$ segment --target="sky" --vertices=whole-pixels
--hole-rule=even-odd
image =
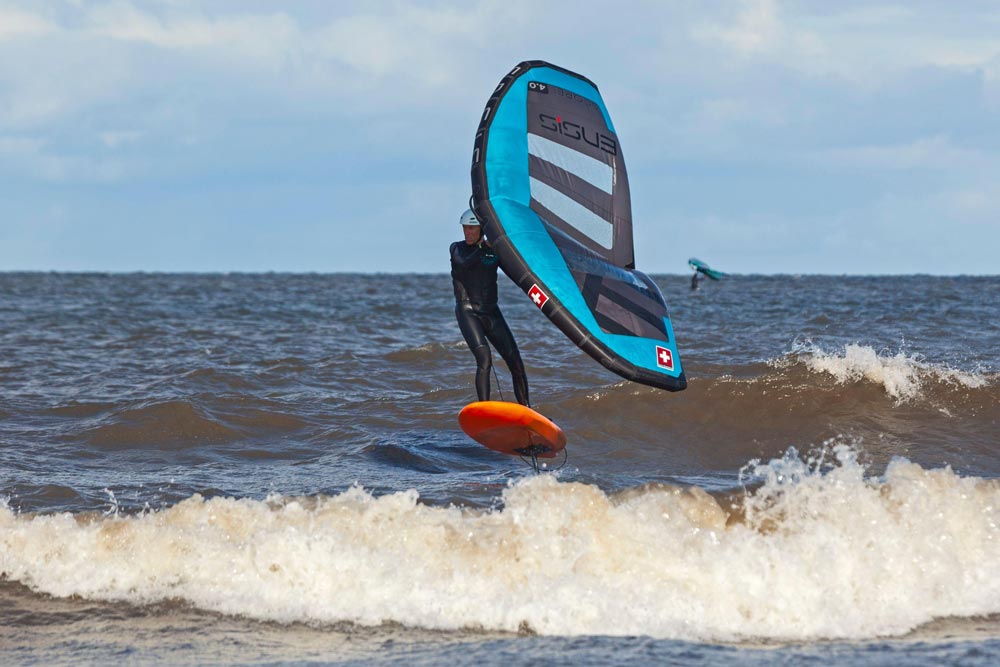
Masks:
[[[649,273],[684,273],[691,255],[733,273],[900,274],[1000,274],[1000,3],[923,1],[654,0],[637,2],[514,0],[467,0],[463,2],[196,0],[0,0],[0,270],[123,271],[447,272],[447,244],[461,237],[458,218],[468,205],[472,142],[484,105],[500,79],[521,60],[542,59],[579,73],[598,84],[618,132],[630,176],[637,267]]]

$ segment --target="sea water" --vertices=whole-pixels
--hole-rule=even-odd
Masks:
[[[621,381],[570,344],[517,290],[504,282],[500,298],[528,370],[534,405],[567,431],[568,457],[536,477],[522,461],[479,447],[457,429],[456,413],[473,395],[474,361],[456,329],[447,275],[200,275],[0,274],[0,650],[4,664],[72,664],[114,661],[183,664],[776,664],[996,664],[1000,659],[1000,278],[735,276],[692,292],[685,276],[657,276],[669,305],[690,388],[673,394]],[[500,362],[494,398],[512,399],[509,378]]]

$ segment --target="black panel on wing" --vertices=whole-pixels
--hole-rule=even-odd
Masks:
[[[595,253],[582,246],[571,237],[546,222],[546,228],[565,260],[587,304],[602,330],[606,333],[635,336],[668,342],[669,338],[664,321],[668,314],[666,306],[658,289],[648,276],[637,270],[622,270],[610,265]]]

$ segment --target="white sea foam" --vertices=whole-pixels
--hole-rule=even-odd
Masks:
[[[916,356],[909,356],[901,350],[895,353],[878,352],[872,347],[855,344],[846,344],[842,354],[827,352],[812,344],[796,344],[792,354],[814,372],[831,375],[840,383],[866,381],[883,386],[889,396],[901,402],[918,398],[925,382],[941,382],[963,387],[976,388],[986,385],[988,380],[982,375],[958,370],[946,366],[929,363]]]
[[[631,634],[697,639],[868,637],[903,633],[933,618],[1000,613],[1000,485],[995,481],[961,477],[948,469],[927,470],[904,460],[893,461],[882,478],[868,478],[849,449],[840,448],[834,462],[804,462],[793,455],[747,469],[764,481],[747,502],[745,521],[735,521],[704,491],[648,486],[611,496],[594,486],[541,476],[522,480],[505,490],[503,510],[475,511],[422,505],[414,491],[375,497],[357,487],[331,498],[248,500],[191,498],[173,507],[136,516],[21,515],[0,506],[0,573],[46,594],[143,603],[178,597],[204,609],[280,621],[396,623],[439,629],[470,627],[515,631],[525,624],[541,634]]]

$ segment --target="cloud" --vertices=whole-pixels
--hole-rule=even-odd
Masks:
[[[119,180],[126,171],[126,165],[119,160],[87,155],[78,156],[53,153],[45,140],[34,137],[0,136],[0,174],[7,168],[9,180],[15,170],[21,177],[25,171],[41,181],[50,182],[107,183]]]
[[[313,38],[317,53],[353,68],[366,76],[382,77],[400,75],[434,86],[443,86],[455,80],[450,74],[456,61],[461,61],[463,54],[474,51],[478,37],[483,33],[488,12],[447,9],[434,11],[417,7],[401,6],[396,11],[386,14],[362,14],[340,18],[321,28]]]
[[[285,13],[212,17],[193,9],[185,13],[166,11],[161,14],[141,10],[126,1],[91,8],[85,16],[83,33],[91,38],[143,44],[170,51],[195,52],[239,62],[246,68],[267,67],[278,70],[296,52],[303,39],[303,34],[297,22]]]
[[[357,13],[341,13],[334,8],[324,20],[307,23],[286,13],[210,15],[193,8],[142,9],[129,2],[120,1],[88,9],[85,16],[83,31],[87,36],[147,45],[180,53],[191,52],[242,66],[246,71],[263,67],[301,81],[330,83],[333,75],[339,76],[338,84],[376,83],[385,78],[414,81],[439,88],[453,82],[462,62],[468,61],[468,54],[481,50],[480,42],[499,18],[509,25],[517,15],[510,3],[482,2],[461,6],[420,7],[402,3],[368,3]]]
[[[708,50],[735,56],[725,61],[728,66],[746,67],[764,62],[817,77],[836,77],[859,86],[874,86],[902,70],[919,67],[982,67],[1000,53],[1000,13],[958,12],[950,5],[912,3],[907,5],[841,2],[815,5],[780,3],[776,0],[745,0],[735,20],[719,20],[724,16],[696,23],[691,30],[692,38]]]
[[[985,103],[994,111],[1000,110],[1000,54],[999,54],[983,67],[983,95]]]
[[[903,144],[858,146],[830,149],[818,155],[818,163],[873,169],[968,169],[979,170],[991,164],[1000,166],[1000,161],[994,155],[979,150],[963,148],[955,145],[947,135],[920,138]]]
[[[988,226],[1000,229],[1000,185],[997,185],[998,181],[994,179],[978,188],[968,188],[952,190],[943,193],[941,199],[945,208],[949,212],[952,219],[968,224]]]
[[[133,143],[141,139],[144,133],[134,130],[113,130],[101,132],[99,135],[101,142],[107,147],[113,149]]]
[[[0,129],[44,124],[66,118],[92,108],[136,101],[158,104],[186,89],[192,102],[204,91],[214,104],[224,101],[220,91],[225,87],[230,109],[314,108],[342,114],[397,113],[402,105],[448,105],[464,98],[466,83],[478,77],[483,52],[495,45],[514,43],[529,4],[520,0],[504,3],[494,0],[464,5],[425,7],[393,2],[364,4],[358,13],[332,6],[314,18],[282,12],[256,13],[221,9],[212,14],[192,3],[143,4],[121,1],[83,5],[73,12],[63,12],[55,23],[24,11],[11,12],[25,39],[0,43]]]
[[[744,7],[735,23],[727,24],[706,23],[694,28],[693,34],[696,38],[712,43],[720,43],[741,54],[751,54],[771,51],[777,48],[779,44],[785,37],[785,29],[778,15],[778,6],[774,0],[751,0],[743,3]]]
[[[18,9],[0,7],[0,42],[26,37],[31,37],[53,32],[59,28],[44,18],[33,13]]]
[[[743,0],[743,9],[733,23],[706,22],[695,25],[690,33],[694,39],[710,47],[720,47],[729,50],[744,59],[765,58],[777,58],[786,61],[789,66],[798,67],[804,61],[813,61],[818,58],[823,59],[829,57],[829,48],[821,37],[814,32],[796,26],[793,19],[784,18],[780,4],[775,0]]]

